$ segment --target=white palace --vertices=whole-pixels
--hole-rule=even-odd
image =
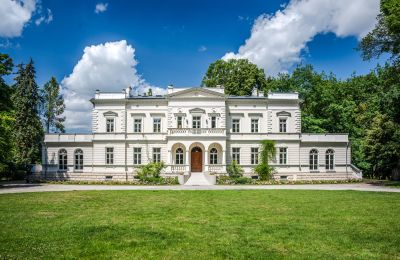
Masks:
[[[275,160],[270,162],[275,168],[274,179],[303,180],[323,180],[361,178],[361,172],[351,164],[351,150],[347,134],[313,134],[301,133],[301,112],[299,106],[299,98],[297,93],[270,93],[264,97],[263,93],[254,93],[250,96],[231,96],[224,94],[224,88],[176,88],[169,86],[166,95],[146,96],[132,96],[130,87],[121,92],[113,93],[96,92],[92,101],[92,134],[46,134],[43,147],[43,167],[39,177],[48,179],[87,180],[104,180],[133,181],[137,167],[152,161],[164,161],[167,166],[162,175],[166,177],[178,176],[180,183],[193,184],[200,182],[214,184],[216,176],[226,173],[226,167],[235,159],[243,168],[247,177],[256,176],[254,168],[258,164],[261,140],[274,140],[277,151]]]

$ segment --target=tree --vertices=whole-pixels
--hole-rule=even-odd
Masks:
[[[374,57],[378,57],[383,54],[387,53],[391,54],[393,58],[398,58],[400,53],[400,2],[397,0],[381,0],[380,9],[380,13],[377,18],[378,21],[375,28],[364,37],[360,43],[359,48],[362,52],[362,55],[365,60],[369,60]]]
[[[15,92],[12,97],[12,100],[14,104],[15,112],[15,122],[13,128],[13,140],[15,144],[15,159],[17,163],[26,167],[29,163],[34,163],[40,160],[40,152],[39,147],[41,139],[42,139],[43,131],[39,116],[39,112],[40,98],[38,86],[35,81],[35,71],[33,61],[32,60],[25,66],[22,64],[18,65],[18,69],[15,86]]]
[[[264,70],[259,68],[254,64],[250,63],[247,59],[231,59],[227,61],[220,59],[210,65],[202,81],[202,86],[211,87],[224,86],[225,94],[243,96],[252,94],[253,89],[260,90],[265,90],[267,84]]]
[[[153,95],[152,90],[153,89],[149,88],[147,94],[148,96],[152,96]]]
[[[274,159],[276,155],[276,153],[275,142],[270,140],[264,140],[260,142],[262,146],[260,156],[260,161],[258,165],[256,166],[255,170],[258,175],[259,175],[261,180],[267,180],[271,175],[273,171],[273,167],[269,166],[269,161]]]
[[[11,110],[12,105],[11,103],[11,99],[10,99],[12,92],[12,88],[7,85],[3,77],[10,74],[12,71],[13,67],[13,63],[11,58],[6,54],[4,54],[0,53],[0,111],[7,111]]]
[[[55,132],[59,131],[63,133],[65,132],[64,123],[66,117],[62,116],[65,108],[63,96],[59,94],[60,90],[60,87],[56,79],[53,76],[50,81],[45,84],[42,91],[43,110],[44,124],[45,122],[46,131],[48,134],[52,128]]]

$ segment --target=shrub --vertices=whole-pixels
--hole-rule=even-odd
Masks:
[[[238,178],[243,176],[243,172],[244,172],[241,166],[234,160],[227,168],[227,171],[230,177],[233,178]]]
[[[268,180],[271,176],[273,172],[274,168],[270,166],[267,164],[260,164],[256,166],[255,171],[259,176],[260,178],[260,180]]]
[[[155,162],[151,162],[147,164],[139,167],[137,171],[137,175],[139,179],[143,181],[152,179],[154,182],[154,179],[159,179],[160,177],[161,171],[166,167],[164,163],[164,162],[157,163]]]
[[[262,146],[261,154],[260,163],[256,166],[255,171],[259,176],[261,181],[262,180],[266,180],[270,178],[274,170],[274,168],[273,167],[269,165],[269,161],[273,159],[275,157],[276,153],[275,142],[270,140],[264,140],[260,142]]]

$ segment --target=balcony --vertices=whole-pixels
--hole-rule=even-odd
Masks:
[[[168,131],[169,136],[197,136],[195,135],[204,136],[225,136],[226,132],[225,128],[169,128]]]

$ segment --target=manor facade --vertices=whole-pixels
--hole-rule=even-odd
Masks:
[[[299,97],[297,93],[255,93],[250,96],[225,96],[223,88],[176,88],[169,86],[166,95],[146,96],[131,95],[130,87],[119,93],[106,93],[97,91],[92,100],[92,134],[46,134],[42,151],[43,163],[42,178],[53,179],[94,180],[133,180],[138,167],[152,161],[158,162],[163,161],[167,166],[163,173],[164,176],[179,176],[180,183],[188,183],[191,177],[201,175],[211,183],[215,182],[215,176],[225,174],[227,166],[234,160],[242,166],[247,177],[255,176],[254,168],[258,164],[261,147],[260,140],[274,140],[277,151],[275,159],[270,162],[275,169],[274,178],[298,180],[311,179],[336,179],[361,178],[361,172],[351,164],[351,150],[347,134],[313,134],[301,133],[301,113],[299,105]]]

